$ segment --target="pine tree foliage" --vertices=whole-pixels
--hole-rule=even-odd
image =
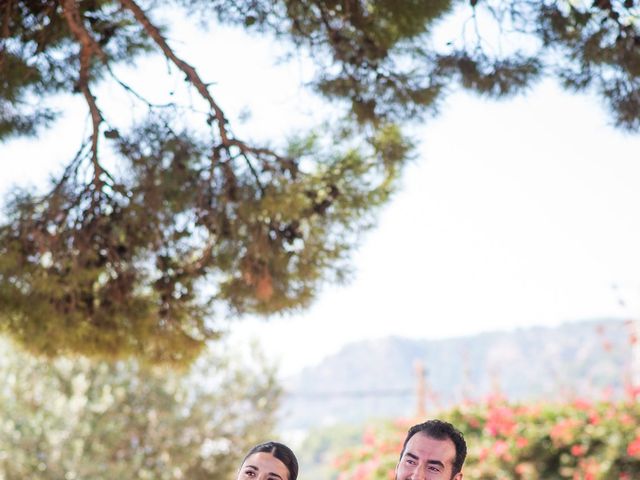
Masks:
[[[590,86],[600,93],[609,103],[614,116],[616,125],[632,131],[640,130],[640,6],[637,1],[627,0],[623,2],[596,0],[590,8],[579,8],[571,5],[564,9],[551,5],[540,9],[541,36],[545,46],[552,47],[573,60],[573,62],[558,66],[557,73],[567,87],[580,91]]]
[[[434,1],[398,0],[168,0],[142,3],[138,0],[6,0],[0,10],[0,139],[23,134],[35,135],[54,122],[57,113],[48,101],[57,93],[77,94],[87,102],[91,134],[48,193],[15,192],[0,228],[0,327],[31,351],[52,356],[67,352],[113,358],[136,356],[150,362],[188,364],[217,332],[219,316],[252,313],[268,315],[308,307],[322,281],[340,281],[347,274],[349,253],[358,242],[359,233],[373,224],[376,208],[388,200],[405,160],[411,155],[411,141],[402,133],[402,126],[436,110],[440,100],[455,84],[497,98],[521,92],[544,75],[557,75],[571,89],[593,89],[609,102],[616,124],[631,131],[640,128],[638,3],[633,0],[588,2],[509,0]],[[309,133],[263,145],[238,137],[199,70],[179,56],[166,38],[168,27],[154,18],[164,8],[181,8],[200,23],[223,22],[284,41],[292,51],[309,51],[317,67],[312,89],[344,112],[344,119]],[[147,52],[159,52],[200,99],[206,112],[185,118],[183,104],[156,105],[118,76],[116,66],[134,63]],[[97,88],[112,82],[148,109],[145,118],[128,119],[110,118]],[[437,45],[431,35],[443,22],[459,23],[449,44]],[[105,151],[117,158],[118,170],[105,168]]]

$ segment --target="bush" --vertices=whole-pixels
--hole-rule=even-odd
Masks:
[[[512,404],[497,396],[481,404],[465,404],[440,414],[439,418],[449,421],[462,431],[468,443],[468,456],[464,468],[465,478],[498,480],[503,479],[531,480],[536,479],[609,480],[613,479],[628,480],[640,478],[640,404],[634,400],[623,402],[593,402],[582,400],[559,404],[548,403]],[[390,422],[365,431],[361,447],[347,450],[336,459],[335,466],[339,480],[391,480],[395,478],[395,468],[406,432],[410,426],[424,420],[414,419]]]

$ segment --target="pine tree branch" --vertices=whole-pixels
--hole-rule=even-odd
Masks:
[[[283,159],[268,149],[251,147],[240,140],[232,138],[226,127],[227,121],[222,110],[211,96],[205,83],[200,77],[195,68],[182,59],[178,57],[157,28],[137,3],[133,0],[120,0],[121,5],[131,11],[136,19],[160,48],[166,57],[170,60],[185,74],[187,79],[207,102],[211,109],[217,125],[222,145],[227,149],[232,146],[238,147],[258,185],[261,192],[265,192],[259,176],[248,155],[252,154],[259,158],[263,155],[271,156],[278,160]]]
[[[47,27],[39,29],[39,30],[36,34],[36,41],[37,45],[36,52],[41,53],[45,50],[47,42]],[[57,6],[58,8],[58,2],[50,0],[45,10],[43,10],[42,16],[48,18],[51,23],[55,21]]]
[[[2,19],[2,23],[0,29],[0,49],[0,69],[1,71],[6,58],[3,54],[6,47],[5,39],[9,38],[10,34],[10,29],[11,15],[13,7],[13,0],[8,0],[5,6]]]
[[[117,77],[110,67],[107,66],[109,73],[114,80],[125,90],[131,94],[150,108],[168,108],[175,107],[174,103],[159,104],[155,104],[151,102],[129,85]]]
[[[70,178],[76,176],[82,162],[86,157],[87,152],[85,152],[86,147],[90,143],[89,139],[82,143],[76,154],[74,158],[66,167],[61,178],[56,184],[52,191],[47,194],[45,198],[49,198],[56,194]]]
[[[106,55],[84,26],[77,4],[76,0],[63,0],[63,15],[71,31],[81,45],[80,56],[80,68],[78,86],[84,96],[89,108],[92,121],[92,163],[94,167],[94,183],[98,191],[102,186],[101,174],[105,172],[98,161],[98,149],[99,131],[100,125],[103,121],[103,117],[98,107],[95,97],[91,91],[89,84],[91,69],[91,61],[94,56],[98,56],[102,61],[106,63]]]
[[[270,149],[261,147],[252,147],[236,139],[231,139],[229,142],[229,146],[237,146],[245,157],[250,154],[262,161],[263,165],[267,163],[267,159],[264,157],[271,157],[275,161],[280,163],[285,166],[291,165],[292,159],[282,156]]]
[[[222,110],[213,99],[204,83],[198,74],[195,68],[177,56],[159,30],[135,1],[131,0],[119,0],[124,7],[132,12],[134,16],[160,48],[167,58],[173,62],[186,76],[189,81],[209,104],[218,125],[219,132],[223,145],[228,146],[230,142],[229,134],[226,129],[226,125],[227,121]]]
[[[7,0],[7,3],[5,5],[4,14],[2,20],[2,27],[0,33],[0,38],[4,39],[9,38],[10,34],[10,24],[11,14],[13,7],[13,0]],[[0,50],[0,51],[4,49],[4,43],[0,49]]]
[[[263,186],[259,176],[246,152],[242,151],[242,155],[246,162],[259,188],[261,193],[264,197],[265,191],[264,186]]]

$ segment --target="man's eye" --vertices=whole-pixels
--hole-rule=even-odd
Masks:
[[[407,458],[406,461],[409,465],[414,465],[416,464],[415,460],[411,459],[412,458]]]
[[[440,468],[436,466],[430,466],[429,469],[430,470],[434,472],[440,472]]]

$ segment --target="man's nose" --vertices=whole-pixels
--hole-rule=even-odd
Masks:
[[[427,475],[425,469],[421,468],[417,468],[411,477],[411,480],[427,480]]]

